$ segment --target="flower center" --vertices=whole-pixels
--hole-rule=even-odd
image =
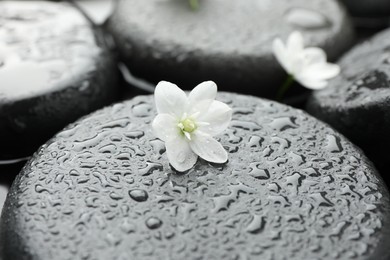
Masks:
[[[197,128],[197,126],[193,119],[189,118],[185,118],[178,123],[178,127],[179,127],[183,135],[189,139],[190,140],[191,140],[191,136],[190,133],[194,132]]]

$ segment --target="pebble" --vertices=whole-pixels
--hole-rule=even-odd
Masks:
[[[95,29],[77,9],[66,3],[56,3],[44,1],[0,1],[0,83],[0,134],[2,138],[0,151],[2,160],[18,158],[31,155],[38,147],[66,125],[83,115],[110,103],[114,100],[117,89],[116,83],[117,73],[115,58],[110,51],[109,41],[99,29]]]

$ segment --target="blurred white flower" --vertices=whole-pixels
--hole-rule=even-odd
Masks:
[[[153,130],[157,137],[165,142],[167,156],[170,163],[177,171],[183,172],[193,167],[197,160],[198,156],[207,161],[217,163],[223,163],[227,161],[227,153],[221,144],[211,137],[220,133],[226,129],[231,121],[232,111],[230,107],[224,103],[215,100],[217,92],[217,87],[215,83],[211,81],[204,82],[195,87],[187,97],[184,91],[179,88],[174,84],[162,80],[156,87],[154,95],[157,110],[158,114],[152,124]]]
[[[294,32],[289,35],[286,45],[278,38],[273,41],[273,52],[276,58],[281,65],[287,72],[291,76],[303,86],[310,89],[321,89],[327,86],[328,80],[336,76],[340,73],[340,68],[338,65],[327,62],[326,54],[322,49],[315,47],[304,48],[304,42],[302,34],[299,32]]]
[[[2,45],[0,42],[0,67],[4,65],[5,63],[6,56],[7,52],[7,49],[5,45]]]

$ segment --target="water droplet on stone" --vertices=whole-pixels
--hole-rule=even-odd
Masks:
[[[343,149],[341,145],[339,137],[338,137],[334,135],[327,135],[326,138],[327,143],[326,145],[326,149],[333,153],[338,153],[342,151],[343,151]]]
[[[151,105],[147,103],[139,103],[141,104],[134,105],[132,108],[132,113],[137,117],[145,117],[150,116],[150,112],[152,109]]]
[[[249,147],[261,147],[262,143],[264,140],[265,139],[258,136],[251,136],[248,143]]]
[[[249,175],[257,179],[264,180],[268,179],[270,178],[269,171],[266,169],[260,169],[261,165],[257,163],[251,163],[249,167],[250,167],[251,171],[250,169]]]
[[[258,124],[254,122],[244,121],[236,120],[232,120],[231,122],[231,126],[237,128],[241,129],[254,131],[262,129],[261,128]]]
[[[270,126],[276,130],[283,131],[292,128],[297,128],[298,126],[295,122],[296,118],[294,117],[282,117],[278,118],[275,118],[270,124]]]
[[[145,223],[148,228],[151,229],[155,229],[159,228],[162,224],[162,222],[159,218],[153,217],[151,217],[147,219]]]
[[[129,196],[134,200],[138,202],[143,202],[147,200],[148,198],[148,194],[145,190],[139,189],[135,189],[130,191],[129,192]]]
[[[263,216],[255,215],[254,215],[251,221],[247,227],[246,226],[246,231],[249,233],[256,234],[260,233],[263,229],[266,223],[264,218]]]
[[[154,171],[162,171],[163,169],[163,165],[159,163],[156,163],[148,161],[146,163],[146,167],[142,168],[139,169],[139,173],[143,176],[148,176],[152,174],[153,174]]]

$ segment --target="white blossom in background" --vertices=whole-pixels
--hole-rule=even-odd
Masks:
[[[197,160],[198,156],[207,161],[217,163],[223,163],[227,161],[228,156],[226,151],[221,144],[212,137],[224,131],[228,126],[231,120],[232,112],[231,108],[223,102],[215,100],[217,92],[217,87],[215,83],[211,81],[204,82],[195,87],[188,95],[176,85],[162,80],[156,87],[154,94],[155,102],[158,114],[152,124],[154,132],[157,137],[165,142],[167,156],[170,163],[176,170],[182,172],[188,170],[194,166]]]
[[[0,43],[0,67],[5,65],[6,56],[8,51],[8,50],[7,46]]]
[[[278,38],[273,41],[273,52],[276,58],[281,65],[287,72],[291,76],[303,86],[310,89],[321,89],[327,86],[328,80],[336,76],[340,73],[340,68],[338,65],[327,62],[326,53],[321,48],[313,47],[305,48],[302,34],[299,32],[294,32],[289,35],[286,45]]]

